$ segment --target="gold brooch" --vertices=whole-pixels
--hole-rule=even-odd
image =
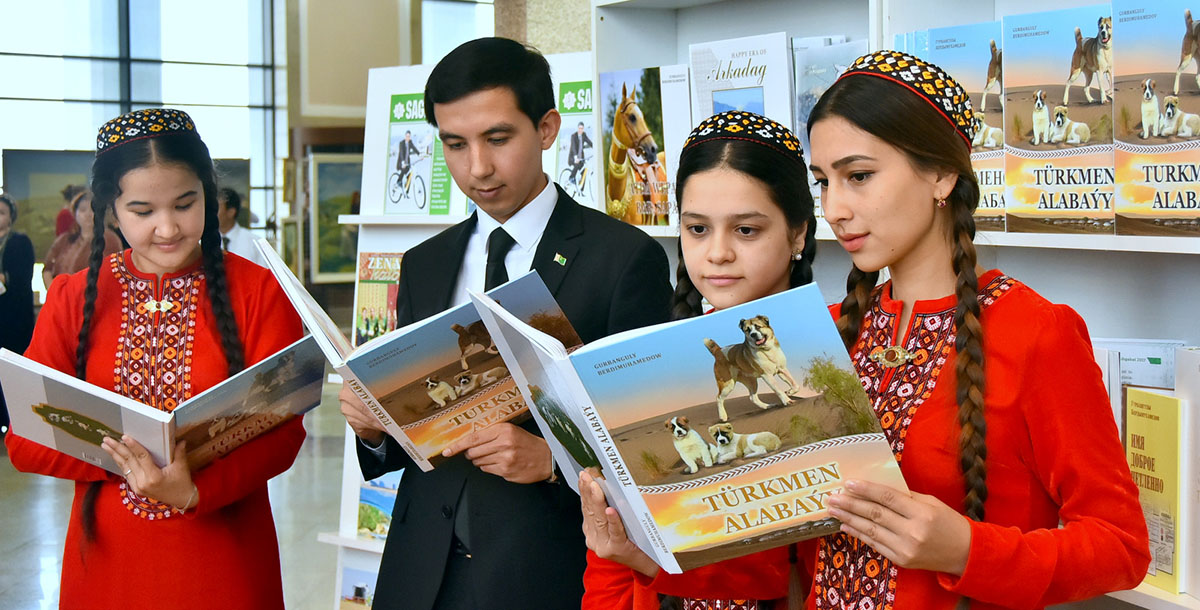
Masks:
[[[873,353],[869,356],[870,360],[877,362],[888,368],[894,368],[910,362],[917,356],[900,346],[892,346]]]
[[[154,313],[160,312],[165,313],[172,311],[175,307],[174,302],[167,300],[156,301],[152,299],[143,304],[143,306],[147,312]]]

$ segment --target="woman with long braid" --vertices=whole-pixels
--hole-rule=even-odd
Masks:
[[[300,322],[270,272],[237,256],[222,252],[217,217],[217,184],[212,161],[189,116],[175,109],[148,109],[113,118],[100,129],[92,175],[93,238],[88,270],[55,278],[37,323],[27,357],[165,411],[300,338]],[[63,608],[110,608],[118,603],[176,608],[283,608],[279,555],[265,482],[290,467],[306,434],[298,417],[250,441],[196,473],[188,469],[184,443],[178,444],[171,464],[160,468],[137,441],[105,439],[103,448],[125,471],[121,477],[23,438],[18,428],[5,439],[13,466],[19,470],[74,480],[76,485],[63,562],[60,598]],[[105,257],[104,217],[113,213],[131,248]]]
[[[809,117],[813,171],[821,187],[824,214],[853,263],[843,303],[830,308],[911,492],[906,493],[862,481],[847,481],[845,491],[826,500],[843,531],[799,545],[799,560],[813,580],[805,601],[809,609],[948,610],[959,608],[1033,608],[1088,598],[1137,585],[1150,561],[1146,526],[1084,323],[1070,307],[1050,303],[1023,284],[995,270],[983,271],[976,262],[973,213],[980,195],[969,157],[972,113],[965,91],[937,67],[896,51],[879,51],[860,58],[820,99]],[[678,594],[721,580],[709,574],[668,575],[624,557],[656,591]],[[778,564],[747,565],[727,564],[724,581],[737,582]],[[890,271],[890,281],[876,286],[883,268]]]
[[[972,607],[1034,608],[1086,598],[1137,585],[1149,562],[1147,531],[1084,322],[1070,307],[1050,303],[1016,279],[978,267],[973,241],[979,190],[970,162],[972,111],[964,90],[938,67],[898,52],[880,51],[860,58],[821,98],[809,117],[813,171],[821,187],[826,218],[853,262],[845,300],[832,312],[912,493],[908,495],[871,483],[848,481],[845,493],[829,498],[832,514],[843,522],[842,532],[820,540],[811,561],[815,568],[810,608],[952,608],[969,599]],[[887,267],[892,279],[877,288],[880,269]]]
[[[799,141],[789,129],[765,117],[745,111],[726,111],[702,121],[689,135],[680,155],[675,187],[680,205],[680,252],[672,313],[673,319],[693,318],[709,311],[724,309],[810,283],[816,250],[814,206]],[[599,485],[585,473],[580,480],[583,511],[583,527],[589,548],[583,610],[656,610],[674,603],[689,607],[765,609],[789,594],[789,548],[779,548],[689,571],[687,587],[659,593],[648,579],[635,580],[636,574],[658,571],[650,559],[627,540],[614,509],[608,508]],[[729,579],[726,574],[741,573],[737,566],[753,566],[739,578]]]

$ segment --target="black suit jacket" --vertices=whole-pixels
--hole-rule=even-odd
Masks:
[[[583,590],[582,575],[586,562],[579,499],[566,483],[515,484],[481,471],[460,455],[445,461],[429,473],[421,472],[390,436],[384,463],[359,443],[358,458],[366,479],[405,467],[381,564],[373,608],[379,610],[432,608],[451,548],[456,503],[465,486],[470,487],[470,527],[475,597],[486,608],[579,608]],[[585,343],[613,333],[668,320],[671,290],[665,251],[642,231],[577,203],[558,188],[558,200],[535,253],[534,266]],[[468,240],[477,221],[474,216],[407,251],[402,261],[398,299],[398,326],[438,314],[449,307]],[[540,436],[532,420],[523,427]],[[566,258],[565,266],[555,262],[556,254]]]

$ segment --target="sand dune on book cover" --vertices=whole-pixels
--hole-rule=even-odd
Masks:
[[[641,492],[667,545],[684,569],[836,530],[824,507],[824,498],[849,478],[868,479],[906,490],[897,465],[816,286],[810,285],[622,342],[609,349],[581,353],[571,358],[623,462],[623,472]]]
[[[528,411],[492,338],[472,306],[450,311],[410,335],[383,348],[386,352],[369,351],[361,355],[362,362],[353,362],[351,367],[422,454],[434,464],[440,461],[442,448],[470,433],[492,424],[520,417]],[[540,291],[514,283],[499,297],[507,308],[531,326],[555,336],[568,345],[577,345],[581,342],[543,285]],[[387,360],[388,366],[371,367],[372,359]]]

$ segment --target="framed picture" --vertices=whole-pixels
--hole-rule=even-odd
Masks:
[[[300,221],[294,217],[289,217],[281,220],[280,225],[279,240],[277,244],[277,248],[288,267],[297,277],[301,277],[303,265],[302,260],[303,250],[300,237]]]
[[[309,216],[311,279],[313,283],[354,282],[357,257],[358,225],[342,225],[338,223],[338,215],[357,213],[360,193],[362,166],[362,154],[330,153],[309,155],[310,183],[309,200],[311,204]]]
[[[92,163],[95,157],[94,151],[54,151],[9,149],[2,152],[4,191],[17,201],[19,213],[18,220],[14,229],[27,235],[33,243],[36,261],[43,261],[56,236],[56,217],[69,203],[67,187],[87,187]]]

